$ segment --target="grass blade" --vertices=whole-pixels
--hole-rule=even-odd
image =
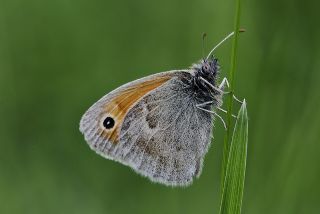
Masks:
[[[245,177],[246,163],[247,154],[248,134],[248,120],[246,104],[245,99],[238,113],[236,124],[235,125],[231,143],[230,145],[228,159],[226,167],[226,173],[224,182],[221,202],[220,209],[220,214],[240,214],[241,210],[243,194]]]
[[[230,68],[229,77],[228,76],[230,86],[229,89],[230,93],[227,101],[227,130],[224,138],[223,153],[222,167],[221,180],[221,190],[223,190],[223,185],[225,177],[226,169],[226,163],[228,159],[229,149],[229,144],[231,136],[231,130],[230,130],[232,118],[233,99],[234,90],[235,86],[234,81],[236,67],[237,57],[238,39],[239,35],[240,25],[241,2],[241,0],[235,0],[236,2],[236,7],[234,25],[234,34],[232,47],[231,54],[231,64]]]

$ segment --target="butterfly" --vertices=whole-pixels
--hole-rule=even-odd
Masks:
[[[157,73],[125,84],[105,95],[88,109],[82,117],[80,123],[80,130],[91,149],[103,157],[119,162],[130,167],[135,171],[155,182],[170,186],[186,186],[191,184],[195,177],[200,177],[205,155],[211,144],[213,120],[215,116],[221,117],[213,110],[221,107],[224,86],[228,83],[226,78],[218,85],[220,67],[217,59],[211,55],[212,51],[233,34],[232,32],[209,53],[208,57],[194,64],[188,69]]]

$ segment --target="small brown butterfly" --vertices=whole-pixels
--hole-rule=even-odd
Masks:
[[[222,103],[223,87],[228,82],[225,78],[218,86],[219,65],[217,59],[211,56],[213,50],[234,34],[231,33],[215,47],[211,51],[207,58],[194,65],[189,69],[164,72],[145,77],[126,84],[110,92],[89,108],[82,118],[80,124],[80,130],[91,148],[105,158],[117,161],[132,168],[138,173],[147,177],[152,181],[172,186],[185,186],[191,184],[194,177],[200,176],[204,157],[208,150],[211,140],[214,115],[221,117],[211,110],[221,107]]]

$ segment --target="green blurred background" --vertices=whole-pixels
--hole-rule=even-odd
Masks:
[[[124,166],[102,158],[89,149],[78,129],[80,118],[87,108],[104,94],[126,82],[161,71],[187,67],[202,57],[201,34],[207,32],[207,51],[233,29],[234,1],[210,0],[187,1],[175,0],[152,1],[148,0],[58,0],[52,1],[28,0],[0,0],[0,213],[154,213],[217,213],[219,208],[220,171],[224,130],[220,121],[216,122],[214,143],[206,157],[204,169],[200,178],[187,188],[170,188],[151,183]],[[319,2],[308,0],[266,0],[262,1],[244,0],[242,6],[241,26],[248,30],[240,36],[238,53],[239,57],[236,78],[236,95],[247,99],[249,112],[249,143],[246,182],[243,205],[243,213],[320,213],[320,59]],[[220,60],[224,77],[230,69],[231,41],[227,41],[215,54]]]

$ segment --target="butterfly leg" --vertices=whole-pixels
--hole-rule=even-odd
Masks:
[[[230,86],[229,82],[225,76],[222,81],[218,87],[218,88],[225,93],[222,94],[228,94],[232,93],[230,91],[228,92],[224,92],[223,90],[225,85],[226,85],[228,89]],[[241,104],[244,103],[240,100],[233,94],[233,99],[237,101],[237,102]]]
[[[207,102],[202,103],[195,105],[198,107],[205,106],[209,104],[212,104],[213,102],[214,101],[209,101]]]
[[[201,77],[200,78],[200,79],[214,90],[222,94],[225,94],[225,92],[221,89],[213,85],[205,79]]]
[[[226,77],[223,80],[218,87],[216,87],[206,80],[204,78],[200,77],[200,79],[208,85],[214,90],[224,95],[232,93],[229,91],[227,92],[223,91],[224,86],[227,85],[227,87],[229,87],[229,83]],[[234,99],[238,102],[242,104],[242,100],[241,102],[235,95],[233,95],[233,99]]]
[[[205,109],[197,105],[196,107],[200,109],[201,110],[202,110],[211,114],[213,114],[219,118],[223,124],[223,125],[226,131],[227,129],[227,127],[225,122],[221,116],[215,112],[210,110]]]
[[[218,87],[219,89],[223,90],[223,89],[226,84],[229,89],[230,85],[229,82],[226,77],[224,77],[222,81]]]
[[[202,103],[196,105],[196,107],[201,107],[205,106],[209,104],[212,104],[213,102],[214,101],[210,101]],[[219,107],[215,107],[219,110],[222,111],[222,112],[227,114],[227,111]],[[232,117],[237,118],[236,116],[232,114]]]
[[[216,107],[217,109],[225,113],[226,115],[227,113],[227,111],[219,107]],[[234,118],[238,118],[233,114],[230,115]]]

